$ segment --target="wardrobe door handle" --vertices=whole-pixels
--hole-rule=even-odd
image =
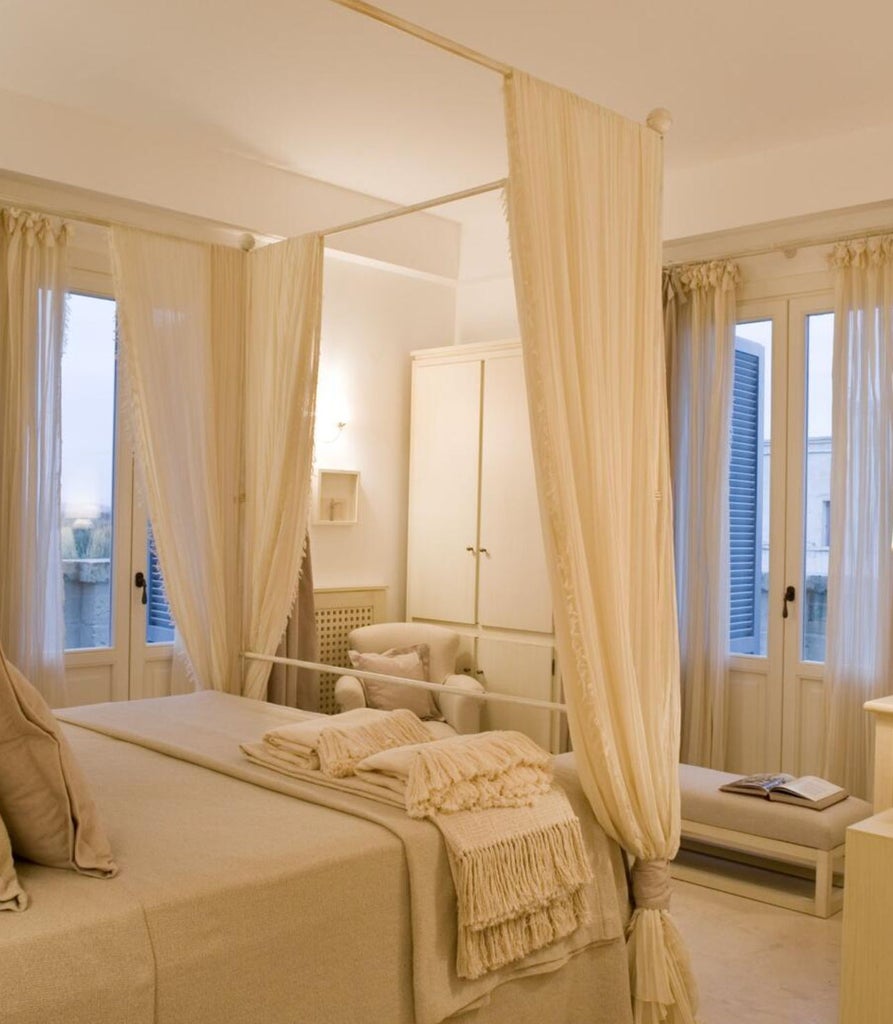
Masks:
[[[480,554],[484,554],[490,557],[490,554],[487,548],[480,548],[479,551]]]
[[[466,546],[465,551],[474,554],[476,549],[472,546]]]

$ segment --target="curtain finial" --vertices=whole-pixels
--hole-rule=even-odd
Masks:
[[[646,125],[663,137],[670,131],[673,122],[671,112],[662,106],[654,109],[647,115],[646,121]]]

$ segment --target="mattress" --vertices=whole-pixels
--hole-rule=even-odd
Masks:
[[[596,884],[596,919],[590,930],[502,972],[471,983],[456,979],[454,895],[440,835],[429,823],[413,821],[396,809],[361,797],[285,778],[242,760],[236,741],[257,739],[268,727],[301,713],[221,694],[205,693],[65,711],[65,731],[89,780],[121,870],[116,879],[102,880],[22,864],[21,877],[33,900],[30,910],[0,919],[0,1017],[10,1024],[105,1024],[187,1024],[253,1022],[268,1024],[433,1024],[451,1018],[476,1024],[499,1021],[621,1024],[629,1019],[629,995],[622,929],[626,914],[624,873],[619,851],[590,820],[586,829],[599,877]],[[557,775],[573,791],[573,766],[561,762]]]

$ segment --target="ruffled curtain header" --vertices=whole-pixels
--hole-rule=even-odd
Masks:
[[[687,296],[696,291],[704,291],[711,289],[724,292],[735,288],[741,282],[741,274],[738,264],[729,260],[714,260],[700,263],[664,268],[663,275],[663,286],[665,305],[667,300],[675,298],[681,302],[687,301]]]
[[[37,244],[46,246],[65,245],[72,235],[72,226],[67,222],[40,214],[9,207],[0,209],[4,230],[8,236],[21,235],[26,244],[30,246]]]
[[[837,243],[829,257],[829,263],[832,269],[863,268],[893,263],[893,234],[871,239],[861,239]]]

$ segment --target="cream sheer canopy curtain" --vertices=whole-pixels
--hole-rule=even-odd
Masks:
[[[244,330],[245,254],[240,251],[173,239],[128,228],[111,228],[112,258],[120,326],[120,362],[130,402],[137,471],[145,495],[168,598],[193,682],[200,686],[239,693],[239,495],[242,362]]]
[[[169,601],[192,679],[198,686],[264,697],[270,665],[252,663],[240,678],[239,650],[275,653],[297,593],[309,505],[310,473],[319,340],[323,247],[318,235],[273,244],[251,254],[117,227],[112,229],[113,270],[121,325],[121,361],[130,398],[137,467],[145,494]]]
[[[673,490],[676,584],[680,641],[682,711],[681,761],[721,769],[725,768],[726,704],[729,638],[729,462],[735,338],[737,265],[724,260],[676,268],[663,272],[664,324],[667,358],[670,437]]]
[[[832,256],[835,275],[835,329],[832,376],[832,413],[831,522],[827,632],[826,689],[828,695],[825,775],[858,796],[870,797],[873,733],[862,703],[890,692],[893,675],[893,553],[890,546],[893,529],[893,235],[876,240],[838,244]]]
[[[249,298],[244,417],[245,429],[243,567],[243,649],[273,655],[281,638],[297,596],[310,504],[310,488],[322,301],[323,241],[319,235],[309,235],[272,245],[251,254],[249,262]],[[246,696],[262,699],[266,696],[270,664],[246,661],[243,692]]]
[[[580,778],[600,824],[633,855],[634,911],[628,937],[635,1020],[640,1024],[694,1022],[696,996],[685,950],[668,912],[670,885],[668,862],[679,846],[680,810],[677,768],[680,730],[678,641],[675,602],[665,371],[661,317],[661,140],[653,131],[516,71],[505,83],[510,175],[507,205],[529,401],[535,464],[554,601],[555,624],[570,727]]]
[[[1,209],[0,214],[0,504],[0,641],[7,655],[38,688],[52,705],[64,704],[63,648],[64,634],[61,546],[61,369],[65,315],[65,276],[67,227],[45,217],[12,209]]]

